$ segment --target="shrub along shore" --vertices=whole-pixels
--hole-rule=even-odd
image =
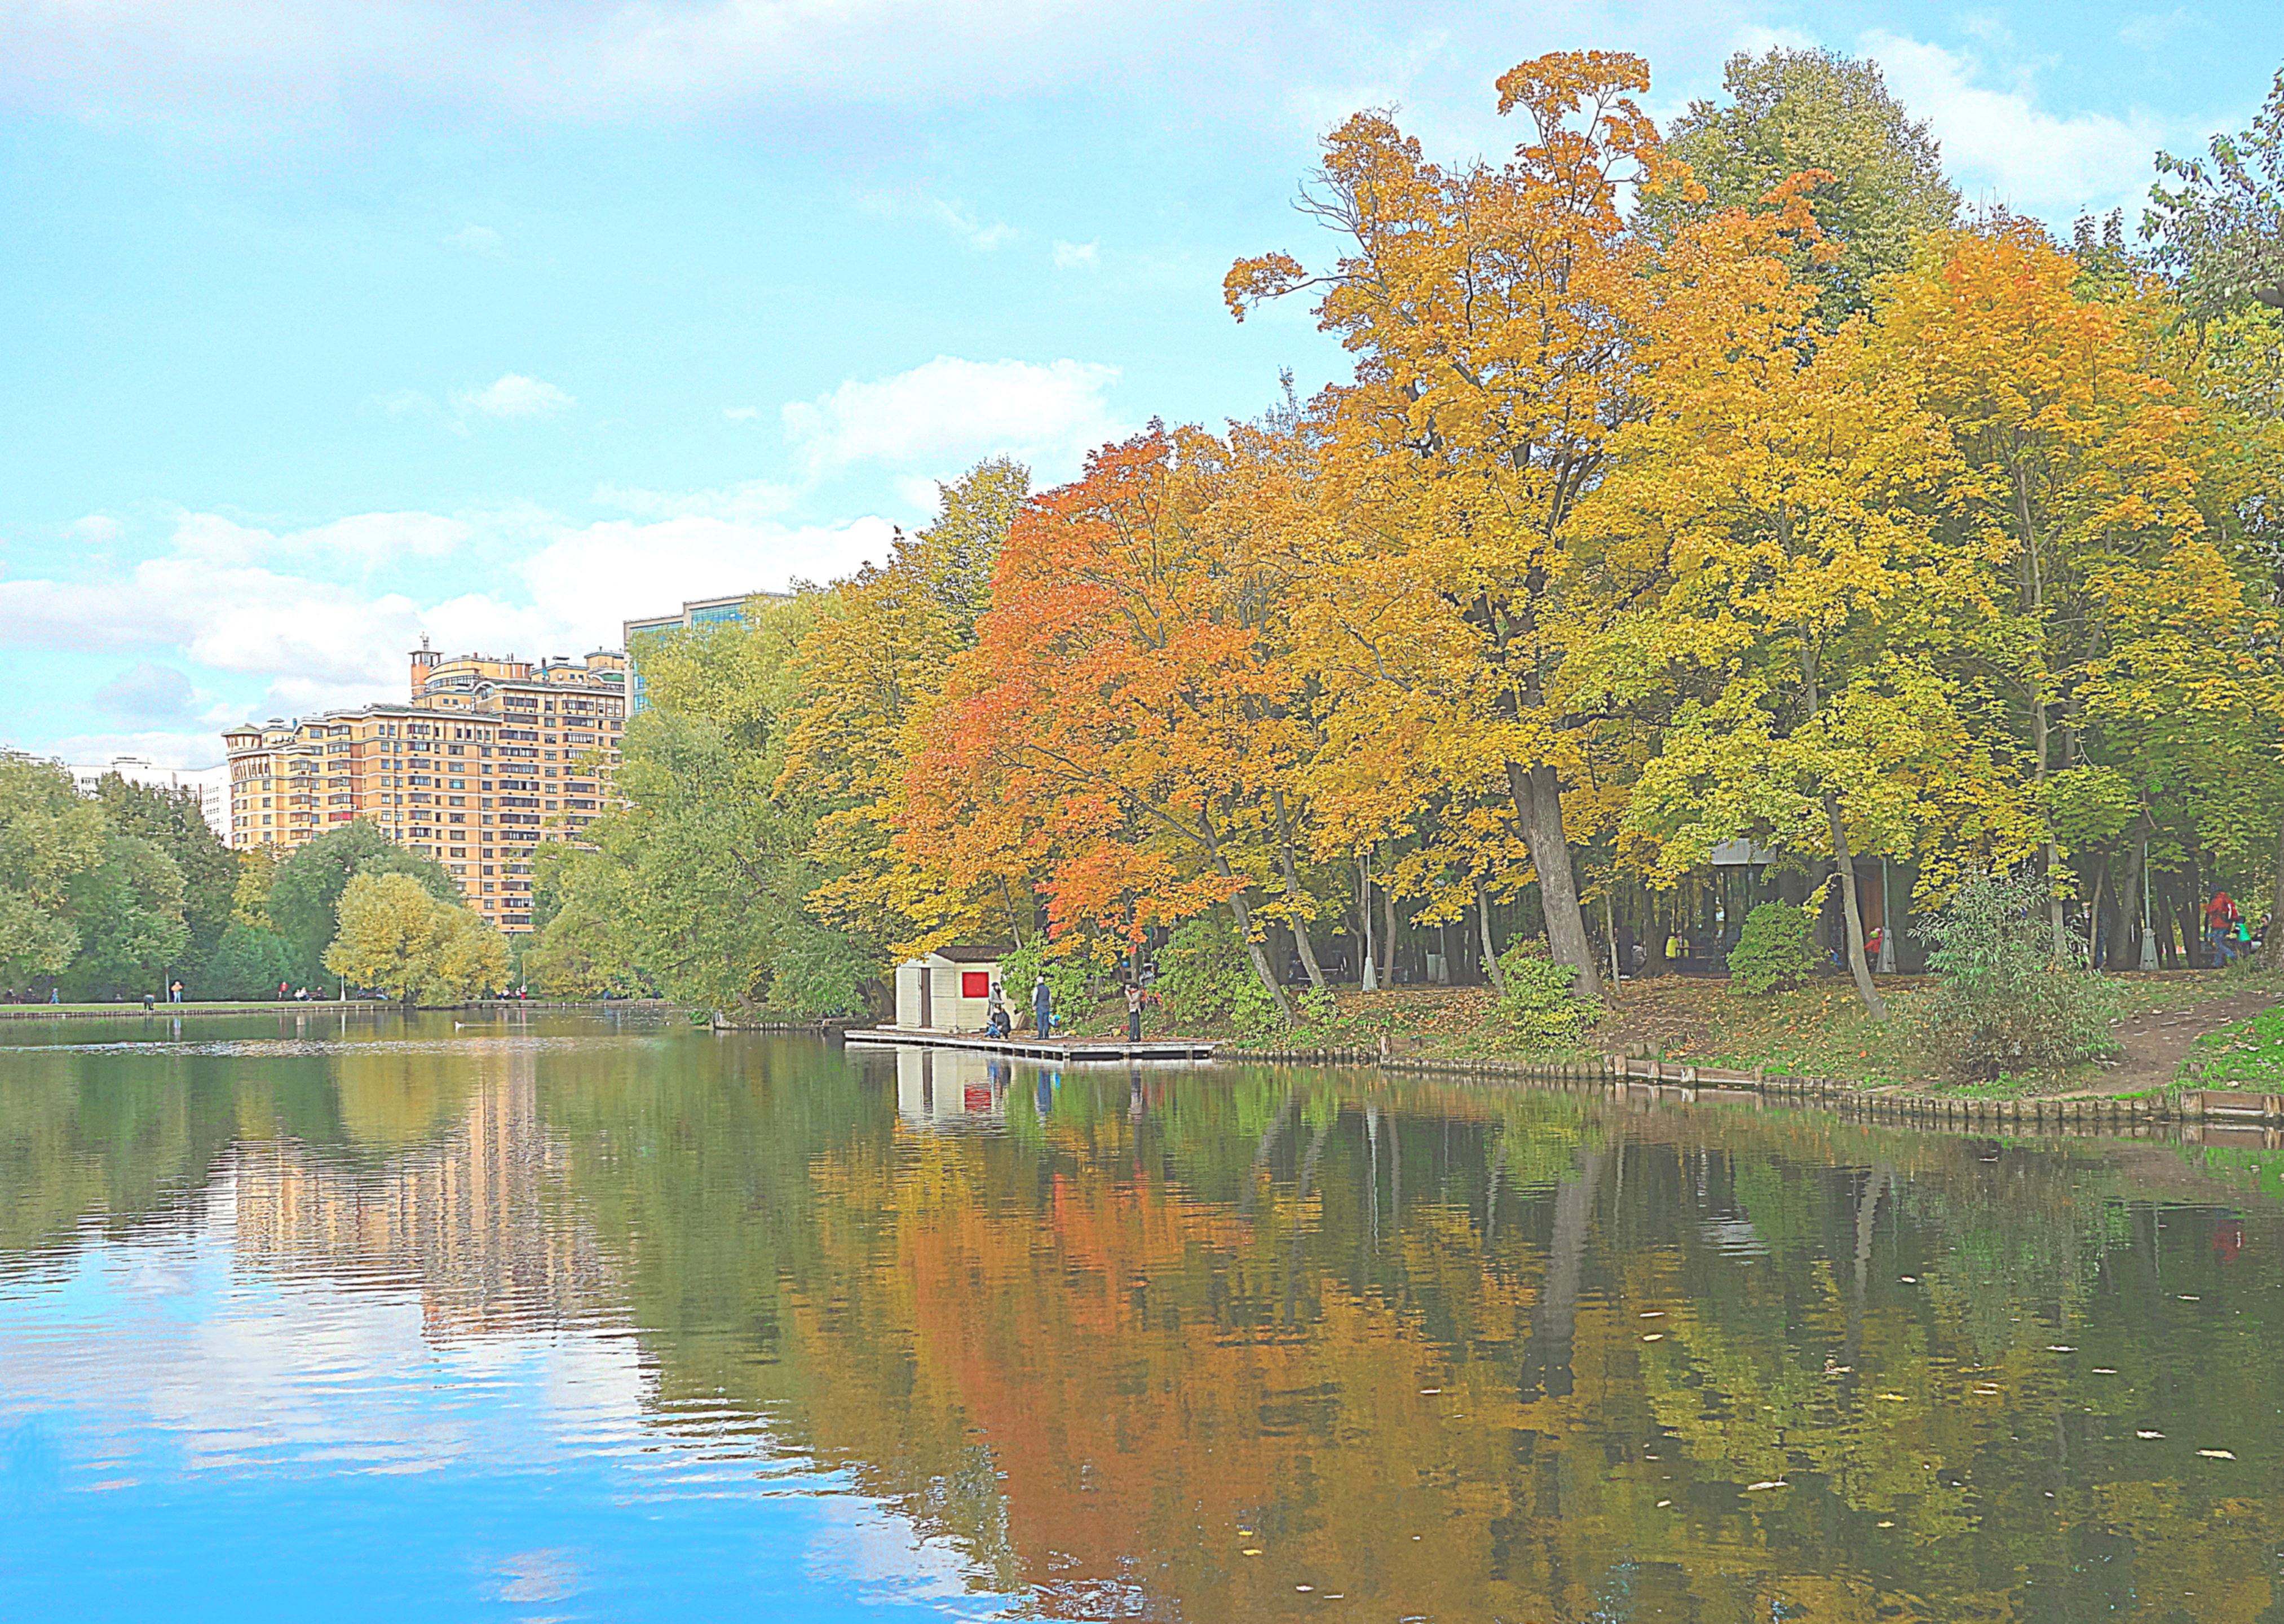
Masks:
[[[1746,995],[1724,979],[1672,976],[1624,984],[1620,997],[1572,1042],[1546,1045],[1520,1036],[1492,988],[1403,987],[1369,993],[1343,988],[1318,1007],[1330,1012],[1264,1042],[1229,1023],[1187,1020],[1163,1003],[1150,1011],[1145,1035],[1179,1030],[1231,1037],[1230,1058],[1329,1063],[1379,1061],[1394,1066],[1558,1079],[1607,1076],[1610,1056],[1631,1062],[1638,1075],[1662,1063],[1667,1077],[1782,1080],[1856,1095],[1882,1092],[1956,1099],[2125,1098],[2171,1095],[2184,1088],[2284,1091],[2284,973],[2264,971],[2123,973],[2092,979],[2116,1052],[2062,1068],[1968,1081],[1947,1078],[1939,1058],[1928,1052],[1917,1016],[1940,989],[1930,978],[1880,977],[1889,1016],[1871,1019],[1843,977],[1821,977],[1793,990]],[[1110,1031],[1123,1011],[1108,1004],[1074,1031]]]

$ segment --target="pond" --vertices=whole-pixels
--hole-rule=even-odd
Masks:
[[[2093,1139],[2004,1141],[1855,1127],[1814,1112],[1406,1081],[1362,1070],[1040,1068],[595,1019],[345,1018],[319,1011],[245,1019],[0,1024],[0,1614],[11,1618],[825,1619],[1561,1620],[2284,1619],[2284,1151]]]

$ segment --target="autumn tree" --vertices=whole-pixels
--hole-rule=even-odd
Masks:
[[[1796,247],[1788,258],[1795,273],[1817,287],[1816,316],[1827,328],[1869,307],[1875,278],[1908,269],[1921,242],[1952,225],[1959,197],[1943,172],[1940,149],[1925,121],[1914,121],[1889,90],[1878,64],[1821,50],[1772,49],[1758,58],[1740,52],[1729,58],[1723,76],[1726,102],[1696,99],[1666,129],[1666,150],[1688,166],[1707,195],[1698,201],[1670,187],[1645,200],[1645,217],[1662,232],[1728,209],[1751,211],[1787,180],[1813,171],[1819,176],[1811,195],[1820,240],[1836,245],[1837,253],[1816,258]]]
[[[960,936],[1021,941],[1035,929],[1029,873],[1020,853],[987,847],[981,822],[968,828],[955,863],[923,863],[898,852],[892,838],[903,812],[906,761],[915,746],[915,729],[939,704],[953,660],[974,644],[1007,532],[1029,490],[1028,471],[1006,458],[992,458],[939,489],[940,510],[935,523],[913,534],[898,533],[883,563],[869,564],[822,596],[792,666],[797,690],[776,793],[802,798],[817,810],[811,855],[823,873],[808,903],[821,917],[888,949],[936,945]]]
[[[1631,55],[1585,52],[1553,54],[1517,66],[1498,80],[1500,113],[1524,112],[1533,132],[1508,163],[1437,167],[1387,113],[1358,113],[1329,136],[1307,211],[1344,240],[1341,257],[1318,275],[1281,253],[1237,263],[1224,285],[1234,315],[1268,300],[1314,289],[1320,324],[1358,357],[1332,430],[1354,517],[1301,636],[1319,668],[1341,678],[1329,698],[1343,732],[1392,772],[1503,780],[1541,889],[1550,947],[1588,993],[1600,990],[1573,871],[1563,798],[1584,782],[1599,712],[1572,684],[1568,658],[1586,628],[1575,611],[1567,527],[1574,506],[1602,472],[1609,433],[1635,413],[1631,337],[1648,296],[1649,243],[1629,228],[1618,207],[1625,191],[1671,179],[1654,125],[1632,98],[1648,88],[1647,66]]]
[[[1137,943],[1144,932],[1226,904],[1257,977],[1288,1019],[1290,1004],[1264,950],[1255,909],[1275,827],[1270,787],[1293,760],[1291,736],[1276,720],[1295,679],[1263,643],[1253,564],[1208,518],[1212,473],[1227,460],[1225,449],[1202,432],[1157,428],[1092,454],[1082,480],[1031,499],[1011,528],[976,644],[955,662],[944,704],[923,729],[903,839],[908,855],[956,867],[981,824],[987,843],[1036,853],[1053,931]]]
[[[338,934],[325,954],[324,967],[352,984],[371,988],[409,1005],[419,1001],[458,1003],[498,990],[509,975],[510,959],[505,940],[470,909],[435,898],[414,876],[402,872],[353,873],[342,889],[338,913]]]
[[[1998,618],[1959,647],[1959,660],[1991,675],[2018,718],[2013,748],[2041,806],[2051,805],[2054,775],[2107,757],[2114,766],[2156,769],[2159,757],[2127,742],[2190,696],[2243,715],[2264,707],[2242,661],[2256,617],[2243,582],[2223,552],[2207,498],[2206,414],[2155,364],[2155,316],[2133,301],[2087,297],[2077,262],[2030,223],[2000,221],[1988,230],[1955,235],[1886,291],[1879,309],[1881,363],[1912,383],[1919,404],[1942,429],[1943,521],[1984,575]],[[2050,819],[2044,859],[2053,881],[2048,914],[2058,949],[2062,948],[2064,902],[2074,888]],[[2226,730],[2208,729],[2200,746],[2240,770],[2258,769],[2256,738],[2236,729],[2240,746],[2218,752]]]
[[[1657,869],[1668,880],[1705,861],[1713,844],[1746,835],[1784,854],[1833,862],[1847,921],[1850,966],[1863,1003],[1876,1016],[1885,1012],[1867,961],[1856,859],[1867,849],[1902,855],[2012,855],[2022,846],[2021,796],[1967,722],[1977,695],[1963,692],[1949,662],[1955,629],[1991,619],[1973,568],[1946,547],[1931,515],[1947,460],[1941,431],[1854,319],[1811,347],[1797,342],[1817,289],[1788,274],[1785,241],[1815,234],[1804,221],[1730,212],[1684,234],[1661,271],[1661,293],[1639,350],[1645,418],[1615,438],[1612,472],[1581,511],[1579,550],[1592,552],[1609,608],[1599,654],[1613,699],[1643,707],[1678,694],[1636,788],[1628,823],[1658,841]]]

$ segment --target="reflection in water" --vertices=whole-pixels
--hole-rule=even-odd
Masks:
[[[411,1284],[420,1292],[425,1334],[432,1339],[551,1329],[592,1322],[611,1298],[599,1255],[587,1230],[559,1210],[565,1157],[559,1141],[541,1125],[536,1100],[536,1056],[476,1052],[462,1060],[458,1120],[434,1126],[445,1111],[410,1061],[397,1056],[345,1059],[336,1082],[343,1101],[415,1100],[414,1118],[433,1128],[434,1140],[388,1156],[377,1169],[342,1165],[289,1139],[258,1141],[240,1145],[228,1160],[234,1198],[233,1250],[239,1264],[289,1276],[321,1274],[347,1284]]]
[[[1399,1083],[1360,1073],[1008,1067],[966,1052],[845,1055],[807,1042],[637,1032],[595,1042],[570,1022],[469,1042],[379,1026],[292,1052],[168,1048],[13,1057],[0,1123],[0,1487],[32,1510],[0,1531],[0,1571],[77,1600],[61,1552],[115,1565],[121,1528],[204,1530],[175,1558],[225,1586],[338,1570],[343,1538],[376,1563],[375,1615],[855,1617],[912,1609],[1041,1617],[1687,1620],[2052,1618],[2269,1620],[2282,1615],[2278,1404],[2284,1372],[2275,1150],[1912,1136],[1779,1110],[1630,1106],[1591,1097]]]

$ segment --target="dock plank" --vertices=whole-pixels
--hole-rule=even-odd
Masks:
[[[1040,1039],[1035,1037],[989,1038],[982,1035],[890,1027],[851,1030],[842,1035],[845,1042],[855,1045],[944,1048],[1003,1055],[1013,1058],[1060,1061],[1116,1061],[1167,1064],[1192,1062],[1211,1058],[1219,1043],[1209,1039],[1163,1039],[1130,1042],[1122,1038],[1080,1037]]]

